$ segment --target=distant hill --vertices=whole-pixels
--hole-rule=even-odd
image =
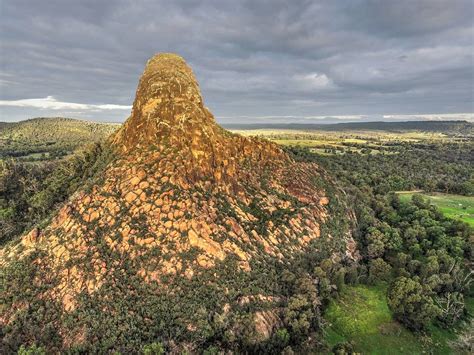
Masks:
[[[120,124],[99,123],[68,118],[57,117],[55,118],[38,118],[12,123],[0,122],[0,157],[21,157],[24,159],[34,160],[43,159],[52,156],[60,156],[68,154],[79,147],[87,144],[104,140],[120,126]]]
[[[448,134],[453,134],[474,135],[474,124],[466,121],[416,121],[394,122],[387,122],[379,121],[377,122],[360,122],[348,123],[326,124],[222,124],[226,129],[284,129],[307,130],[334,131],[369,130],[394,131],[423,131],[440,132]]]

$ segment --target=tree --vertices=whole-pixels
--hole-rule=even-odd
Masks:
[[[26,348],[23,344],[18,351],[18,355],[46,355],[46,352],[44,348],[42,347],[40,347],[35,344],[32,345],[27,347]]]
[[[385,250],[385,236],[379,229],[372,227],[368,229],[368,233],[366,237],[368,243],[367,248],[368,256],[371,258],[376,258],[380,257],[384,254]]]
[[[144,346],[143,349],[143,354],[146,355],[161,355],[165,353],[164,348],[162,344],[158,342],[155,342]]]
[[[291,334],[295,336],[295,338],[300,339],[308,334],[311,326],[313,316],[314,316],[311,303],[302,295],[297,295],[290,298],[287,306],[285,310],[284,315],[285,323],[289,326],[291,330]]]
[[[411,329],[418,330],[422,329],[429,325],[431,322],[440,312],[427,292],[420,283],[417,278],[408,278],[403,276],[394,280],[394,281],[390,286],[388,292],[388,303],[395,317]]]
[[[281,328],[276,331],[273,337],[273,348],[278,350],[283,349],[289,344],[290,340],[290,335],[286,328]]]
[[[353,346],[351,342],[343,342],[335,345],[332,349],[332,353],[337,355],[341,355],[352,354],[354,351]]]
[[[378,258],[371,261],[370,260],[369,276],[369,280],[372,284],[378,281],[387,281],[390,279],[391,275],[392,267],[386,262],[382,259]]]

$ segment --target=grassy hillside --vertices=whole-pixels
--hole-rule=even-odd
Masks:
[[[90,143],[102,141],[118,128],[119,124],[98,123],[67,118],[37,118],[15,123],[0,123],[0,158],[11,157],[15,157],[24,160],[45,160],[66,155],[70,153],[79,147]]]

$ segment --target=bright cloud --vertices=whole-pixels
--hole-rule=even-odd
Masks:
[[[323,73],[314,72],[306,75],[297,75],[293,78],[306,89],[323,89],[331,87],[333,84],[332,80],[325,74]]]
[[[25,107],[41,109],[48,110],[62,110],[66,109],[71,110],[130,110],[131,106],[124,105],[106,104],[85,104],[59,101],[52,96],[48,96],[45,98],[25,99],[15,100],[0,100],[0,106],[19,107]]]

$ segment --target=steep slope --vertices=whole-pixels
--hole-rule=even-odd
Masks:
[[[19,257],[32,259],[34,263],[47,267],[49,275],[36,278],[35,283],[47,285],[35,297],[52,300],[66,314],[73,314],[92,306],[83,300],[99,297],[111,298],[110,289],[120,285],[122,298],[138,282],[147,294],[156,288],[177,294],[185,289],[181,282],[196,282],[203,275],[214,275],[215,290],[225,297],[233,294],[241,306],[252,301],[272,301],[278,298],[243,291],[244,286],[229,276],[236,273],[256,284],[256,278],[265,278],[261,271],[275,268],[269,265],[286,264],[309,248],[310,243],[320,237],[322,226],[332,217],[327,206],[330,202],[323,187],[329,184],[316,164],[295,163],[275,144],[234,135],[220,128],[203,104],[198,85],[191,70],[180,56],[172,54],[159,54],[150,59],[140,80],[131,115],[124,125],[110,140],[116,151],[116,159],[110,163],[93,187],[76,193],[45,230],[35,229],[18,244],[2,250],[2,264],[7,265]],[[188,298],[196,291],[194,285],[191,292],[183,294],[187,301],[174,299],[174,307],[190,307],[191,311],[187,319],[180,319],[187,332],[197,332],[196,315],[203,311],[194,307]],[[259,333],[268,335],[279,320],[278,313],[257,313],[255,320]],[[66,334],[62,348],[87,340],[88,325],[83,325]],[[17,309],[3,310],[2,318],[7,324],[17,317]],[[232,272],[224,271],[229,260],[235,265]],[[227,278],[225,286],[216,280]],[[200,282],[198,289],[212,281]],[[347,237],[345,230],[338,238]],[[221,303],[212,307],[227,307]]]

